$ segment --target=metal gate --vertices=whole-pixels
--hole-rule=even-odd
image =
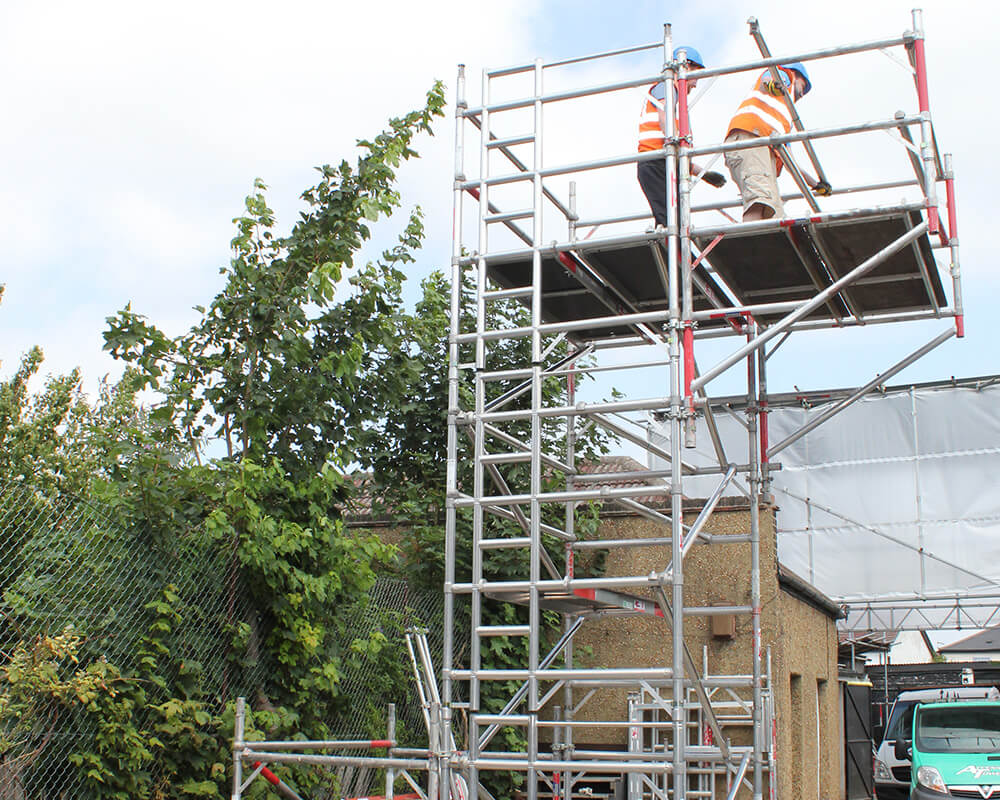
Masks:
[[[871,710],[871,683],[866,679],[841,680],[842,689],[844,745],[844,780],[846,800],[857,800],[873,798],[873,776]]]

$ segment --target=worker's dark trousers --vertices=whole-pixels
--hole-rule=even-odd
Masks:
[[[638,180],[648,202],[657,225],[667,226],[666,197],[666,174],[665,161],[661,159],[648,161],[640,162],[637,166],[637,172]]]

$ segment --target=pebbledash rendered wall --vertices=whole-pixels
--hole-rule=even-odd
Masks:
[[[775,508],[761,507],[761,559],[762,645],[770,648],[777,728],[777,800],[825,800],[840,797],[841,750],[837,680],[837,606],[800,578],[780,568],[776,559]],[[628,667],[670,667],[672,660],[669,625],[660,618],[615,616],[588,621],[575,637],[579,666]],[[750,543],[693,547],[684,562],[685,606],[750,605]],[[690,616],[685,619],[686,644],[700,670],[704,646],[708,647],[708,669],[713,674],[751,674],[751,616],[736,616],[735,639],[714,638],[710,616]],[[607,575],[643,574],[664,569],[670,561],[669,545],[610,549],[603,567]],[[639,516],[607,513],[602,516],[601,538],[662,538],[663,526]],[[705,529],[707,533],[728,534],[749,532],[749,502],[736,498],[722,501]],[[627,702],[624,690],[601,689],[577,714],[576,720],[625,719]],[[574,733],[574,743],[580,750],[596,746],[625,749],[627,730],[578,727]],[[750,729],[746,726],[722,728],[734,745],[750,744]],[[686,523],[692,522],[700,507],[695,502],[685,508]],[[737,797],[750,797],[745,786]],[[725,786],[718,786],[719,796],[725,797]]]

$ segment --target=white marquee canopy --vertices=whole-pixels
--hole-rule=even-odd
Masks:
[[[778,508],[778,549],[781,562],[849,609],[847,629],[983,627],[1000,623],[1000,377],[979,379],[888,389],[862,399],[783,450],[777,458],[782,468],[773,473],[772,491]],[[770,442],[780,442],[846,394],[830,392],[771,398]],[[748,458],[742,408],[717,409],[715,415],[728,462],[746,463]],[[704,418],[700,418],[696,450],[685,450],[685,460],[695,466],[718,462]],[[695,496],[710,496],[719,478],[685,478],[685,491]],[[666,442],[669,427],[653,422],[649,433],[654,442]]]

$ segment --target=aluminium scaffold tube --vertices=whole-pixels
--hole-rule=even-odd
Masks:
[[[922,15],[920,9],[913,9],[912,14],[914,38],[912,42],[916,83],[921,123],[921,155],[924,166],[924,190],[928,203],[928,231],[932,234],[937,234],[939,230],[938,212],[936,198],[936,169],[927,82]]]
[[[623,759],[619,761],[591,760],[561,760],[541,758],[535,759],[515,758],[513,754],[507,754],[502,758],[467,758],[468,763],[480,769],[511,771],[523,771],[526,767],[530,769],[551,771],[555,770],[606,774],[623,773],[652,773],[656,774],[673,773],[676,778],[675,764],[671,762],[652,758],[646,761],[634,761]],[[717,748],[712,748],[689,746],[691,753],[691,761],[722,761]],[[742,757],[747,748],[733,748],[733,754]],[[671,749],[670,753],[676,760],[676,751]],[[683,769],[687,772],[686,762]]]
[[[681,222],[676,196],[690,188],[680,183],[680,149],[673,128],[679,113],[677,92],[665,91],[665,139],[669,145],[667,163],[667,217],[674,230],[667,237],[669,329],[668,351],[671,364],[669,373],[670,447],[670,463],[676,466],[682,464],[681,445],[683,433],[682,356],[680,347],[682,306],[680,249],[681,245]],[[671,508],[671,559],[677,567],[671,577],[673,616],[671,627],[672,663],[671,700],[671,737],[673,756],[671,763],[674,800],[685,800],[687,789],[685,753],[687,713],[684,695],[683,624],[683,572],[680,551],[682,539],[683,499],[682,469],[673,469],[670,486]],[[683,78],[686,63],[668,61],[672,56],[671,28],[665,25],[664,86],[674,86],[675,68]]]
[[[684,413],[683,426],[685,448],[695,448],[695,433],[694,400],[691,385],[695,370],[693,326],[693,291],[690,232],[691,222],[690,212],[691,164],[689,152],[692,143],[688,107],[688,83],[685,51],[680,51],[676,95],[678,127],[677,137],[678,147],[678,161],[677,224],[679,233],[681,289],[681,331],[683,339],[683,387]]]
[[[944,174],[946,185],[946,196],[948,216],[949,246],[951,260],[950,269],[953,285],[953,303],[955,314],[956,333],[959,338],[964,337],[964,316],[960,275],[958,224],[954,180],[953,155],[947,152],[944,157]]]
[[[270,750],[321,749],[365,750],[378,749],[388,749],[394,747],[395,742],[390,740],[288,740],[272,741],[265,740],[251,742],[255,748]]]
[[[273,786],[275,791],[286,800],[305,800],[302,796],[270,770],[261,761],[254,761],[253,766],[256,772]]]
[[[913,211],[918,212],[926,209],[926,200],[875,205],[813,213],[805,217],[775,218],[753,222],[740,222],[691,227],[690,236],[707,237],[723,234],[728,238],[749,235],[791,226],[824,223],[838,223],[861,219],[874,221],[894,219],[901,213]],[[662,240],[661,232],[651,231],[639,234],[627,234],[561,242],[554,241],[540,248],[545,255],[554,257],[566,253],[586,253],[590,251],[652,243]],[[485,257],[489,264],[501,264],[529,256],[532,252],[530,247],[493,252]],[[493,336],[513,337],[530,335],[530,325],[491,332]],[[589,318],[585,321],[605,320],[604,325],[611,326],[617,318],[619,324],[632,321],[632,314],[620,314],[616,316]],[[461,267],[475,266],[483,256],[471,255],[460,258]],[[635,322],[646,322],[662,320],[667,316],[646,317],[650,312],[635,314]],[[558,333],[560,323],[546,323],[541,328],[542,333]],[[475,333],[458,334],[458,343],[474,342]],[[520,295],[527,290],[522,288],[509,292]],[[676,227],[672,225],[665,230],[668,234]]]
[[[573,686],[567,682],[563,688],[563,702],[565,709],[565,724],[553,731],[553,755],[560,757],[573,756],[575,709],[573,701]],[[565,574],[571,578],[575,575],[575,562],[576,554],[572,546],[576,538],[575,521],[576,505],[575,501],[567,501],[564,507],[566,532],[573,536],[573,541],[566,542],[564,546]],[[552,648],[552,653],[562,649],[564,665],[568,668],[575,668],[573,637],[582,619],[571,620],[568,616],[563,618],[563,633],[559,644]],[[566,476],[566,488],[571,491],[575,488],[577,419],[569,416],[566,421],[566,462],[572,469]],[[562,784],[562,798],[554,791],[554,800],[572,800],[573,773],[559,774]],[[576,400],[576,373],[571,371],[566,377],[566,400],[572,405]],[[572,209],[576,212],[575,181],[571,186]],[[570,220],[570,237],[575,238],[574,222]],[[561,717],[558,706],[554,711],[557,720]],[[577,365],[574,361],[570,369]]]
[[[799,131],[805,130],[801,119],[785,85],[778,73],[778,65],[772,64],[768,68],[774,82],[781,90],[783,100],[790,114],[794,127]],[[747,20],[750,29],[750,33],[764,58],[771,58],[771,53],[764,39],[757,18],[752,17]],[[804,146],[817,174],[817,178],[821,181],[829,183],[811,143],[806,139]],[[811,196],[804,188],[803,193],[810,200]]]
[[[758,424],[757,409],[754,404],[756,396],[757,360],[763,356],[763,348],[748,350],[747,355],[747,420],[748,452],[751,469],[749,480],[750,495],[751,551],[751,597],[753,696],[752,710],[753,726],[753,800],[762,800],[763,791],[762,736],[763,713],[762,704],[762,649],[760,559],[760,532],[761,474],[758,447]],[[747,338],[760,337],[757,324],[753,323]]]
[[[887,629],[887,623],[899,630],[916,630],[948,626],[983,628],[995,626],[1000,612],[996,603],[987,606],[957,601],[951,604],[914,608],[910,606],[885,606],[862,604],[859,609],[848,607],[846,629],[850,631],[863,630],[867,625],[875,629]]]
[[[759,146],[773,146],[786,143],[833,137],[848,134],[894,129],[902,122],[906,125],[920,123],[923,118],[919,115],[909,115],[900,120],[895,118],[874,120],[825,128],[811,129],[800,132],[715,144],[699,148],[692,147],[689,153],[691,157],[729,152]],[[487,186],[493,187],[531,181],[537,178],[548,178],[656,160],[655,151],[653,155],[641,154],[632,154],[610,157],[593,161],[569,164],[526,172],[517,172],[461,183],[461,189],[468,191],[480,191]]]
[[[922,171],[916,179],[888,181],[831,188],[831,196],[835,196],[918,186],[922,187],[923,183]],[[597,217],[581,220],[576,224],[580,227],[597,227],[619,223],[638,221],[651,219],[651,215],[647,212],[609,217]],[[692,214],[705,211],[736,209],[742,209],[742,200],[725,200],[707,203],[703,202],[691,207]],[[800,192],[781,192],[780,196],[784,204],[792,200],[805,199],[804,195]]]
[[[639,52],[645,50],[657,49],[662,47],[662,42],[658,41],[648,44],[637,45],[581,56],[576,56],[543,64],[543,68],[553,68],[577,63]],[[493,69],[489,71],[490,77],[499,77],[532,71],[535,67],[535,62],[525,64],[511,65]],[[648,81],[655,80],[652,76]]]
[[[240,800],[242,789],[242,759],[240,753],[244,745],[245,725],[245,701],[244,697],[237,697],[234,714],[234,734],[232,759],[233,763],[233,777],[232,800]]]
[[[856,44],[821,49],[789,56],[765,58],[734,66],[699,69],[699,79],[758,70],[788,62],[798,61],[803,62],[873,50],[879,50],[906,45],[912,40],[911,35],[863,42]],[[483,106],[462,109],[462,117],[480,117],[483,111],[496,112],[533,107],[536,102],[552,103],[630,88],[645,86],[668,77],[665,73],[657,75],[647,75],[625,81],[619,81],[573,90],[563,90],[547,95],[523,98],[491,104],[484,98]],[[527,72],[536,69],[574,63],[586,59],[582,57],[545,65],[535,62],[530,66],[517,67],[516,71]],[[505,70],[485,72],[490,77],[499,77],[512,73]],[[666,53],[665,62],[672,61],[672,53]],[[630,51],[613,51],[619,54]],[[647,49],[639,46],[636,50]]]
[[[377,758],[358,756],[346,756],[258,750],[248,746],[253,743],[246,743],[240,754],[242,758],[268,763],[301,763],[328,766],[347,766],[380,768],[391,767],[399,769],[429,770],[430,759],[396,758]]]
[[[543,546],[541,535],[542,507],[538,497],[542,490],[542,419],[539,413],[544,403],[542,381],[542,335],[538,328],[542,321],[542,253],[539,244],[543,239],[543,179],[541,173],[543,165],[542,135],[543,131],[543,79],[542,60],[535,61],[533,117],[534,130],[533,167],[533,234],[536,245],[532,254],[532,283],[531,320],[534,330],[531,337],[532,382],[531,397],[531,442],[533,458],[530,467],[531,515],[529,562],[529,577],[533,584],[529,590],[528,685],[528,711],[536,715],[539,708],[539,688],[537,676],[540,661],[541,603],[538,582],[541,578],[541,553]],[[538,773],[532,766],[528,773],[527,800],[537,800]],[[538,760],[537,728],[531,727],[529,731],[527,746],[529,760]]]

